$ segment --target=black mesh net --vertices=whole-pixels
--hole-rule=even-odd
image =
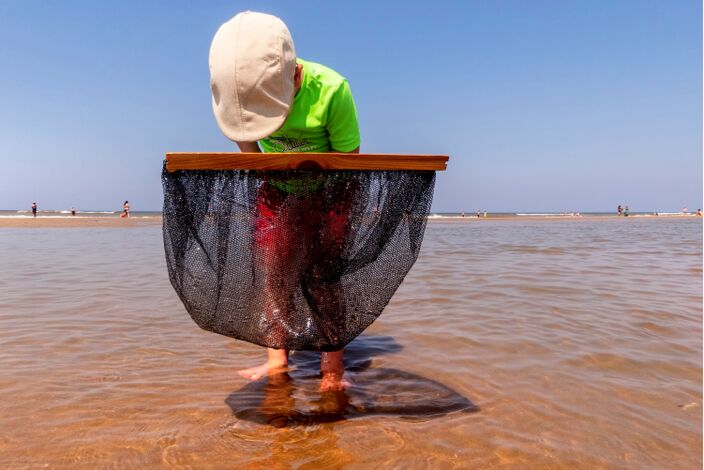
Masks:
[[[434,171],[305,171],[189,170],[170,173],[164,170],[162,177],[164,192],[164,243],[170,281],[193,319],[202,329],[276,349],[337,351],[357,336],[380,315],[418,256],[431,203],[435,177]]]

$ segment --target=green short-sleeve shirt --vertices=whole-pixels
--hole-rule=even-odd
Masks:
[[[330,68],[315,63],[297,59],[297,62],[303,65],[303,80],[300,89],[296,95],[288,116],[282,127],[270,136],[259,141],[260,146],[264,152],[328,152],[332,151],[349,152],[360,146],[360,135],[356,110],[353,97],[346,79]]]

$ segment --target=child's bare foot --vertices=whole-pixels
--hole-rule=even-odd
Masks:
[[[340,373],[332,372],[323,372],[321,381],[319,389],[322,392],[330,392],[346,390],[352,386],[352,383]]]
[[[288,351],[283,349],[278,349],[268,348],[267,351],[268,360],[262,365],[238,371],[239,375],[250,380],[255,381],[265,376],[278,374],[288,370]]]
[[[288,370],[288,364],[277,361],[266,361],[265,363],[258,366],[237,371],[239,375],[247,379],[255,381],[265,376],[278,374]]]

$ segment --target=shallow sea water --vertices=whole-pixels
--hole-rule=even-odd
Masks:
[[[499,468],[702,468],[702,224],[700,219],[617,219],[603,220],[430,222],[420,258],[379,320],[349,346],[345,361],[354,386],[346,393],[318,393],[318,357],[311,353],[294,353],[291,373],[249,384],[234,371],[263,361],[263,349],[200,330],[190,319],[169,284],[164,261],[160,228],[0,229],[0,460],[3,468]]]

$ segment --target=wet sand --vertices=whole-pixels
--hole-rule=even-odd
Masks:
[[[155,226],[161,226],[162,222],[161,216],[120,218],[119,216],[113,217],[99,217],[77,216],[75,217],[63,216],[61,217],[12,217],[0,218],[0,228],[133,228]]]
[[[155,226],[162,226],[162,216],[148,216],[124,218],[99,216],[101,217],[79,216],[74,217],[63,216],[59,217],[0,217],[0,228],[133,228]],[[619,217],[614,215],[562,216],[533,216],[493,215],[487,218],[479,217],[428,217],[429,223],[448,223],[452,224],[473,223],[483,223],[499,221],[535,221],[558,222],[562,221],[583,222],[605,221],[618,220],[624,221],[641,219],[656,220],[667,220],[698,219],[693,215],[665,215],[657,216],[640,214],[627,217]]]
[[[39,219],[0,221],[0,375],[0,460],[4,468],[584,468],[702,468],[702,219],[693,218],[561,218],[493,220],[430,220],[420,257],[382,316],[347,349],[346,366],[354,387],[344,393],[318,393],[317,354],[295,353],[291,373],[251,384],[234,372],[263,360],[263,349],[200,330],[190,319],[167,281],[159,219],[101,219]]]

